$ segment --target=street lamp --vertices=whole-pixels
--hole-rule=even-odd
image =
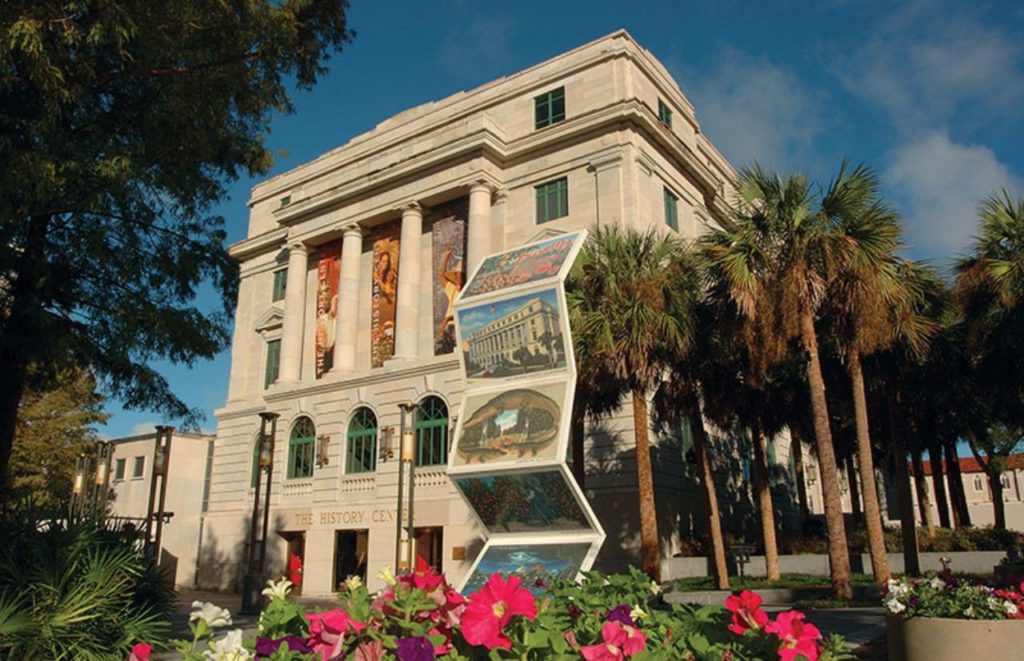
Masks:
[[[273,460],[278,414],[271,412],[260,412],[261,424],[259,446],[259,468],[256,475],[252,516],[250,523],[249,543],[246,573],[243,579],[242,601],[240,610],[241,614],[255,614],[259,612],[258,604],[259,600],[260,578],[264,570],[269,520],[269,510]],[[261,486],[263,482],[262,475],[265,470],[266,476],[262,524],[262,533],[259,543],[259,551],[257,555],[257,520],[259,512]]]
[[[401,411],[398,489],[398,497],[396,523],[396,566],[399,571],[411,569],[414,552],[414,492],[415,454],[416,438],[414,426],[414,413],[419,406],[414,402],[406,402],[398,405]],[[408,526],[403,526],[404,480],[405,471],[409,472],[408,507]],[[406,529],[403,537],[403,527]]]
[[[79,454],[77,458],[73,483],[71,505],[71,512],[72,516],[82,516],[85,510],[86,496],[86,486],[87,474],[89,473],[91,461],[89,456],[84,452]]]
[[[154,565],[159,565],[160,558],[162,551],[162,533],[165,516],[165,510],[168,470],[169,466],[171,442],[174,428],[166,425],[157,425],[152,463],[149,498],[148,502],[145,537],[145,544],[147,553]]]
[[[95,484],[93,508],[95,516],[103,516],[106,510],[106,506],[109,501],[108,493],[109,483],[110,465],[114,447],[110,441],[97,441],[96,446],[96,457]]]

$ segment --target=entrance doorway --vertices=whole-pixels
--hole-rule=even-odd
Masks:
[[[427,564],[432,566],[439,572],[443,572],[443,527],[438,526],[436,527],[423,527],[415,528],[414,532],[415,536],[415,551],[417,556],[422,558]]]
[[[287,542],[287,566],[288,580],[292,582],[293,586],[293,592],[296,596],[301,595],[302,591],[304,568],[305,532],[285,532],[280,534]]]
[[[365,584],[367,577],[368,530],[336,530],[334,562],[334,580],[335,590],[342,591],[344,587],[344,581],[351,576],[358,576]]]

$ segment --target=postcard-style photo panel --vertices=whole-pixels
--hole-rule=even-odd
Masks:
[[[455,483],[490,534],[511,533],[535,533],[592,530],[586,514],[578,501],[573,488],[569,484],[559,468],[532,472],[499,473],[493,475],[452,477]]]
[[[499,572],[520,577],[524,588],[539,592],[538,579],[548,582],[551,578],[569,580],[574,579],[587,559],[593,543],[588,540],[576,542],[560,542],[544,544],[523,544],[501,545],[488,544],[482,552],[482,556],[477,562],[466,579],[461,590],[462,594],[470,594],[482,587],[493,573]]]
[[[467,380],[469,384],[492,382],[498,379],[544,375],[553,371],[566,369],[570,362],[566,344],[570,337],[566,330],[566,319],[557,289],[553,287],[520,295],[461,308],[457,314]]]
[[[564,380],[498,390],[467,392],[458,426],[455,445],[450,467],[456,469],[463,467],[497,468],[541,462],[560,462],[563,454],[560,450],[563,435],[567,437],[568,423],[564,418],[572,404],[565,399],[572,394],[572,387]]]
[[[479,296],[552,278],[558,277],[564,267],[575,255],[586,232],[574,232],[499,253],[486,257],[477,269],[460,297],[460,301]]]

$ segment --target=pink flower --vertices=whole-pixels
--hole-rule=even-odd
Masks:
[[[127,661],[149,661],[152,649],[151,645],[147,643],[136,643],[131,649],[131,651]]]
[[[621,649],[614,645],[606,643],[596,644],[597,645],[583,646],[580,650],[582,657],[587,661],[617,661],[623,659],[623,653]]]
[[[769,620],[768,615],[760,609],[763,600],[759,595],[749,590],[743,590],[740,594],[728,597],[725,602],[726,608],[732,612],[732,624],[727,628],[734,633],[740,635],[749,629],[759,629],[765,626]]]
[[[805,615],[797,611],[787,611],[778,614],[775,621],[764,627],[766,632],[777,635],[781,642],[778,652],[780,661],[794,661],[800,656],[804,657],[809,661],[818,661],[820,651],[817,641],[821,640],[822,636],[819,630],[812,624],[805,622]]]
[[[343,657],[343,646],[346,634],[351,633],[357,633],[365,628],[365,624],[354,620],[342,608],[318,613],[307,613],[305,618],[309,621],[310,637],[310,646],[315,654],[319,654],[322,661],[332,661]]]
[[[535,597],[527,590],[520,587],[522,579],[513,575],[506,581],[500,573],[494,573],[483,587],[469,597],[469,603],[461,617],[463,636],[467,642],[473,645],[482,645],[491,650],[500,647],[507,650],[511,648],[511,642],[504,634],[503,630],[513,617],[521,615],[532,621],[536,617],[537,609]]]
[[[646,642],[646,637],[639,629],[616,622],[606,622],[602,628],[603,643],[584,647],[580,650],[583,657],[589,661],[604,661],[610,659],[620,659],[633,656],[644,649]]]

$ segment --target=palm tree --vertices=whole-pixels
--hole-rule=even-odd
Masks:
[[[783,177],[772,174],[755,165],[741,172],[737,204],[731,219],[707,234],[702,243],[716,280],[743,322],[742,333],[762,368],[784,358],[789,338],[798,338],[807,358],[806,371],[810,392],[812,419],[821,473],[833,589],[838,599],[852,599],[852,581],[836,460],[830,428],[815,320],[828,287],[828,278],[835,260],[843,258],[843,237],[837,226],[839,219],[862,214],[871,186],[870,174],[863,166],[850,170],[844,163],[834,181],[817,197],[806,178],[800,174]]]
[[[594,363],[583,369],[607,373],[615,384],[632,397],[643,570],[655,581],[660,581],[660,552],[650,451],[648,401],[661,381],[664,371],[674,357],[687,351],[693,336],[692,319],[688,316],[689,300],[697,294],[687,283],[683,244],[674,237],[604,226],[595,230],[585,245],[567,288],[572,292],[569,302],[573,333],[578,334],[577,343],[588,347],[588,359]]]

